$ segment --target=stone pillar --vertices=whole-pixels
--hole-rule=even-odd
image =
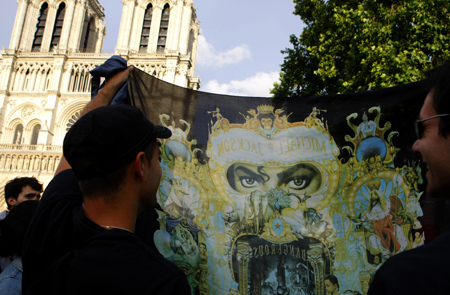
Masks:
[[[3,136],[5,134],[6,134],[5,130],[6,126],[4,126],[5,122],[5,115],[7,111],[10,94],[9,91],[4,90],[0,90],[0,137],[3,143],[5,143]]]
[[[162,14],[162,8],[157,6],[156,6],[154,7],[153,8],[153,15],[151,25],[151,29],[149,39],[148,52],[151,53],[155,53],[157,50],[157,46],[159,33]]]
[[[103,25],[101,25],[97,30],[97,38],[95,46],[95,53],[101,53],[103,48],[103,44],[106,33],[106,27]]]
[[[27,66],[25,66],[21,68],[23,69],[18,70],[20,71],[19,72],[18,86],[16,91],[23,91],[24,89],[24,85],[26,76]]]
[[[182,59],[178,65],[176,73],[175,80],[174,84],[175,84],[182,87],[187,87],[190,85],[187,85],[187,79],[190,61],[187,59]]]
[[[191,29],[192,15],[192,4],[188,3],[184,5],[183,10],[184,10],[183,15],[181,30],[178,46],[179,50],[180,50],[180,54],[184,55],[188,54],[188,46],[190,33]]]
[[[1,55],[2,61],[0,80],[0,90],[5,90],[10,91],[10,83],[13,73],[13,71],[17,57],[16,52],[15,50],[8,50],[3,54]]]
[[[183,14],[183,1],[178,1],[176,5],[177,6],[171,7],[168,32],[168,33],[166,45],[166,49],[178,51],[179,49],[180,32],[181,30]]]
[[[194,30],[194,40],[192,44],[191,52],[190,56],[191,64],[190,72],[190,76],[193,77],[195,73],[195,69],[197,53],[199,30],[200,32],[199,23],[196,23],[193,27],[192,29]]]
[[[51,145],[53,139],[55,128],[55,123],[58,110],[58,102],[60,98],[61,94],[60,89],[63,70],[68,57],[64,54],[55,53],[54,58],[52,75],[51,82],[51,86],[47,92],[48,94],[47,99],[43,107],[44,111],[44,114],[42,118],[42,126],[39,135],[38,140],[38,144]]]
[[[133,21],[132,30],[130,38],[129,47],[130,50],[138,52],[140,47],[140,42],[142,33],[143,23],[145,12],[146,6],[141,5],[137,5],[135,9],[134,17]]]
[[[41,52],[46,52],[54,50],[52,49],[54,48],[50,48],[50,46],[52,38],[54,25],[55,25],[56,15],[58,7],[54,5],[49,5],[49,8],[46,22],[45,27],[45,29],[41,46]]]
[[[164,76],[164,81],[174,84],[175,84],[175,77],[177,69],[179,58],[178,54],[174,53],[172,54],[168,53],[170,54],[166,54],[166,67],[167,69]]]
[[[41,91],[41,87],[43,83],[42,80],[43,69],[42,69],[38,67],[36,70],[37,71],[36,84],[35,82],[34,92],[39,92]]]
[[[77,0],[75,5],[75,9],[74,14],[72,25],[70,37],[68,44],[69,51],[73,52],[77,52],[79,50],[80,46],[80,40],[82,33],[83,28],[84,26],[84,22],[86,14],[86,1],[84,0]]]
[[[23,32],[26,32],[26,34],[23,34],[20,41],[19,49],[22,51],[31,51],[32,46],[36,29],[37,20],[39,15],[39,11],[41,7],[33,3],[30,3],[27,8],[27,11],[24,25]]]
[[[37,73],[38,69],[38,65],[34,65],[30,68],[31,74],[31,76],[30,81],[28,86],[28,90],[32,92],[34,91],[36,84]]]
[[[118,40],[116,51],[121,51],[121,52],[129,50],[131,30],[133,22],[135,7],[135,0],[122,0],[123,5],[124,5],[122,13],[122,17],[119,31]]]
[[[25,0],[19,0],[18,3],[18,8],[12,33],[10,43],[10,49],[15,49],[16,51],[19,47],[22,34],[25,23],[29,1]]]
[[[73,1],[67,1],[67,5],[65,14],[64,19],[60,42],[59,44],[59,48],[63,49],[67,49],[68,47],[69,38],[72,32],[73,19],[74,15],[75,7],[75,0],[71,0]]]

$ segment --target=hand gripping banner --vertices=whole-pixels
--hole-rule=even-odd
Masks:
[[[128,88],[132,104],[140,108],[152,122],[166,126],[172,130],[174,136],[161,142],[161,162],[163,175],[157,199],[162,210],[158,210],[159,229],[154,232],[149,231],[159,252],[185,271],[194,294],[280,294],[323,295],[329,293],[366,294],[372,277],[381,264],[392,255],[422,244],[421,224],[417,219],[423,214],[419,202],[423,188],[420,161],[410,150],[415,139],[413,123],[427,94],[420,83],[355,94],[297,98],[238,97],[200,92],[174,86],[136,69],[131,74]]]

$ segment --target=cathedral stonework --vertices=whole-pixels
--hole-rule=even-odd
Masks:
[[[78,117],[81,110],[90,99],[91,79],[89,71],[103,63],[114,54],[122,56],[131,65],[172,84],[197,90],[200,84],[199,78],[194,76],[198,37],[200,30],[192,0],[123,0],[123,9],[115,53],[102,53],[106,28],[104,22],[104,9],[97,0],[17,0],[18,5],[9,47],[0,52],[0,211],[6,208],[3,195],[3,188],[7,181],[15,177],[32,176],[37,177],[45,186],[50,181],[62,155],[62,143],[66,132]]]

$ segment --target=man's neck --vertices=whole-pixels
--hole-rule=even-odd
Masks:
[[[138,212],[138,205],[130,199],[124,197],[115,199],[114,201],[109,201],[104,197],[98,196],[94,198],[89,198],[85,197],[82,207],[86,216],[91,220],[98,225],[108,229],[113,228],[119,228],[134,232],[136,220]],[[128,202],[124,202],[125,199]]]

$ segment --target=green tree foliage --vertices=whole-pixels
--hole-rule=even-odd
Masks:
[[[294,14],[299,15],[306,26],[300,36],[290,35],[290,41],[294,48],[281,51],[285,56],[281,69],[279,81],[270,92],[276,96],[297,96],[348,93],[363,91],[409,83],[423,79],[425,71],[450,59],[450,0],[399,0],[395,1],[379,0],[293,0],[296,5]]]

